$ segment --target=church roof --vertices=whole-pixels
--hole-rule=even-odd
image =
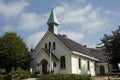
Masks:
[[[54,24],[59,24],[58,20],[53,10],[53,8],[50,15],[50,16],[48,20],[47,24],[56,23]]]
[[[101,63],[105,63],[109,62],[109,61],[108,57],[109,59],[108,53],[107,53],[103,50],[94,50],[96,51],[91,51],[92,54],[98,59],[99,59],[100,64]]]
[[[66,37],[62,35],[59,34],[55,36],[66,45],[71,51],[75,51],[83,54],[94,58],[97,58],[95,57],[94,56],[94,55],[90,53],[90,50],[82,45]]]

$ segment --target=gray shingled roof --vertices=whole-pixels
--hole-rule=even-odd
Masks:
[[[92,54],[98,59],[99,59],[99,62],[102,63],[106,63],[110,60],[107,59],[109,58],[108,53],[107,53],[103,50],[98,50],[94,51],[91,51]]]
[[[71,51],[75,51],[83,54],[91,57],[95,58],[97,57],[95,57],[91,54],[89,49],[78,43],[68,38],[63,36],[63,35],[62,35],[59,34],[55,36],[66,45]]]

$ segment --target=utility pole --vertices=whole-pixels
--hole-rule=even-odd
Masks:
[[[51,57],[51,42],[49,42],[49,47],[50,59],[50,68],[49,73],[51,76],[51,71],[52,67],[51,62],[52,62]]]
[[[110,66],[109,61],[110,57],[109,59],[110,55],[108,52],[107,56],[108,68],[108,80],[110,80],[109,74],[110,72]]]
[[[50,47],[50,71],[49,71],[49,74],[51,75],[51,67],[53,67],[51,66],[51,47]],[[51,46],[51,45],[50,45]]]

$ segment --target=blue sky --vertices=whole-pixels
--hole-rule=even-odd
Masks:
[[[59,27],[59,33],[63,34],[67,34],[69,38],[70,38],[84,45],[86,45],[90,47],[94,47],[97,45],[96,44],[100,43],[100,39],[102,38],[104,34],[111,34],[112,29],[113,30],[116,30],[117,28],[120,24],[120,4],[119,6],[120,0],[75,0],[0,0],[0,36],[4,35],[5,32],[12,31],[16,32],[17,34],[21,36],[26,43],[29,48],[32,43],[34,48],[35,47],[47,30],[47,24],[46,24],[52,8],[54,8],[55,13],[58,18],[60,24]]]

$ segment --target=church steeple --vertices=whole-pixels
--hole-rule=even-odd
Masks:
[[[52,10],[47,23],[48,25],[48,31],[49,31],[55,34],[58,34],[58,27],[59,23],[57,18],[53,10],[52,8]]]

